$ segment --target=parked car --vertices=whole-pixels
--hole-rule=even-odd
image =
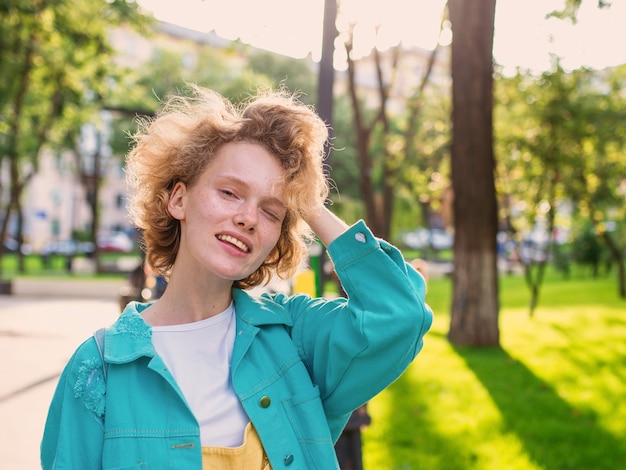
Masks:
[[[98,248],[100,252],[110,252],[127,253],[133,250],[134,243],[130,236],[122,232],[116,232],[114,233],[101,235],[97,239]]]
[[[19,244],[18,241],[12,238],[9,238],[4,240],[4,253],[17,253]],[[26,243],[21,244],[21,254],[27,255],[32,253],[32,247]]]
[[[431,247],[437,250],[442,250],[452,248],[454,240],[453,236],[449,233],[442,229],[435,229],[419,228],[411,232],[407,233],[403,236],[403,241],[409,248],[416,249],[421,249]]]
[[[60,255],[71,256],[83,254],[92,254],[94,250],[94,245],[90,242],[81,242],[74,240],[58,240],[56,241],[50,241],[44,244],[39,253],[44,256],[51,255]]]

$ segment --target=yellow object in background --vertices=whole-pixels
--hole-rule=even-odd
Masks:
[[[293,290],[293,294],[303,293],[315,297],[317,296],[316,285],[316,279],[315,272],[311,269],[307,269],[296,274],[294,278]]]

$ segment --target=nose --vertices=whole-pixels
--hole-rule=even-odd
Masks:
[[[252,204],[242,204],[237,212],[234,217],[234,221],[236,225],[245,229],[252,232],[255,228],[258,220],[257,217],[257,212]]]

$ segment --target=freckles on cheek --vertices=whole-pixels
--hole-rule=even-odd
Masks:
[[[268,246],[267,251],[266,257],[270,255],[275,249],[280,239],[278,236],[273,239],[272,243]]]
[[[221,212],[220,211],[220,205],[218,202],[211,199],[207,199],[200,202],[201,208],[202,206],[202,211],[204,214],[209,216],[213,214]]]
[[[280,237],[266,233],[266,235],[262,243],[263,243],[262,247],[263,253],[262,257],[265,259],[273,252],[276,247]]]

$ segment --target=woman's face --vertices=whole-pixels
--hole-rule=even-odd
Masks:
[[[174,267],[192,271],[199,275],[208,274],[224,280],[232,281],[243,279],[258,269],[275,246],[280,236],[282,224],[286,213],[283,179],[285,173],[278,160],[261,146],[249,143],[228,143],[219,148],[211,162],[191,187],[179,182],[173,190],[168,207],[172,216],[181,221],[181,241]]]

